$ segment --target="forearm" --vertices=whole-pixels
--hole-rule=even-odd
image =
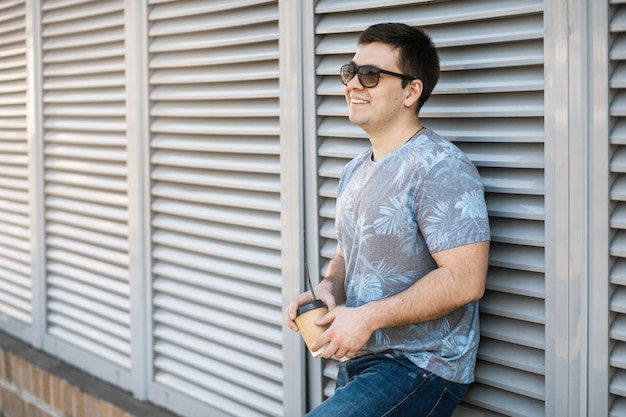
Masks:
[[[345,304],[346,299],[345,288],[344,288],[346,273],[345,264],[345,260],[339,249],[338,249],[336,254],[330,262],[323,280],[317,285],[326,287],[334,297],[337,305]]]
[[[484,292],[488,260],[488,242],[482,242],[462,248],[455,249],[438,260],[439,267],[427,274],[405,290],[395,295],[368,303],[358,308],[364,321],[368,323],[372,331],[387,327],[391,327],[428,321],[440,318],[470,302],[480,299]],[[472,256],[467,256],[465,252],[469,252]]]

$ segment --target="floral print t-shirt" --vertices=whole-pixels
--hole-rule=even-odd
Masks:
[[[338,192],[336,225],[338,241],[346,262],[345,290],[347,298],[346,307],[355,307],[399,293],[437,267],[431,253],[490,239],[490,232],[482,182],[476,168],[458,148],[429,129],[424,129],[401,147],[377,161],[372,161],[371,149],[349,162],[340,179]],[[453,382],[470,383],[474,381],[474,370],[479,339],[478,302],[473,302],[439,319],[421,323],[381,329],[375,332],[358,355],[383,352],[393,355],[404,355],[417,365]]]

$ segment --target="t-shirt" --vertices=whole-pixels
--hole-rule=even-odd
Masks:
[[[424,129],[404,145],[377,161],[372,161],[372,150],[368,150],[348,163],[340,179],[337,202],[336,229],[338,241],[346,262],[346,307],[357,307],[369,302],[391,296],[406,289],[437,266],[430,253],[491,239],[483,185],[477,170],[468,158],[453,144],[428,129]],[[441,318],[432,321],[376,330],[358,355],[383,352],[393,355],[405,355],[415,364],[453,382],[469,383],[474,381],[474,370],[479,339],[478,302],[472,302]]]

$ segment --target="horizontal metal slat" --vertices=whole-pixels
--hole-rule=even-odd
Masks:
[[[9,238],[9,237],[0,235],[2,239],[0,243],[0,258],[10,259],[15,262],[20,263],[24,265],[29,265],[32,261],[27,243],[21,240]]]
[[[507,244],[496,242],[492,242],[490,249],[490,265],[526,271],[545,273],[545,254],[543,248]]]
[[[282,380],[283,374],[280,363],[274,363],[259,358],[250,354],[232,349],[230,347],[169,328],[159,326],[156,330],[155,335],[157,340],[155,344],[155,350],[159,351],[162,345],[175,345],[187,350],[194,351],[207,357],[219,360],[224,363],[240,367],[244,364],[248,371],[254,374],[277,382]]]
[[[150,112],[152,116],[157,117],[180,118],[178,117],[191,118],[220,118],[225,117],[229,118],[236,117],[278,117],[280,112],[278,98],[269,100],[267,99],[258,99],[206,102],[159,102],[154,104],[151,108]]]
[[[495,217],[490,218],[491,240],[504,243],[541,247],[545,247],[545,235],[544,224],[542,221],[524,220]]]
[[[485,362],[476,368],[476,381],[481,383],[538,400],[545,400],[545,381],[543,376],[511,368]]]
[[[0,220],[0,230],[3,232],[0,236],[4,235],[5,238],[10,239],[14,242],[13,245],[17,247],[30,249],[30,232],[29,228],[20,225],[16,225],[12,223],[6,223]],[[9,243],[9,240],[5,241]]]
[[[83,323],[75,319],[77,311],[73,311],[73,315],[69,316],[55,312],[51,312],[47,315],[50,328],[50,333],[52,333],[52,328],[56,327],[60,327],[81,337],[91,340],[92,342],[100,344],[103,348],[112,350],[125,357],[130,355],[130,347],[128,343],[113,336],[108,333],[97,328],[90,324]],[[83,311],[79,314],[85,314]],[[71,311],[73,309],[67,309]]]
[[[263,136],[229,136],[228,138],[221,136],[204,137],[200,138],[196,136],[155,134],[152,139],[150,145],[153,149],[159,149],[180,150],[200,152],[217,152],[247,154],[272,154],[276,155],[280,154],[280,144],[279,140],[271,137]]]
[[[45,180],[52,183],[62,184],[66,186],[83,186],[87,184],[97,190],[103,190],[110,191],[111,196],[113,199],[116,193],[124,193],[128,192],[128,185],[124,178],[107,177],[93,174],[82,174],[48,170],[45,175]]]
[[[222,315],[231,326],[233,320],[227,320],[232,315],[239,317],[246,317],[252,320],[257,320],[261,322],[271,324],[279,327],[282,323],[280,312],[280,305],[276,306],[270,306],[248,300],[242,300],[237,297],[219,293],[177,281],[160,278],[155,280],[153,285],[154,289],[160,293],[169,295],[175,300],[184,300],[190,309],[196,306],[200,309],[206,307],[214,310],[212,314],[212,320],[217,315]]]
[[[481,361],[485,361],[506,367],[529,372],[540,375],[545,375],[545,352],[542,350],[514,344],[483,337],[481,339],[478,354],[479,363],[478,367],[482,366]]]
[[[626,372],[621,370],[617,370],[612,376],[609,385],[609,390],[611,394],[619,395],[623,397],[626,396]]]
[[[487,193],[485,196],[490,217],[500,217],[517,219],[534,220],[540,221],[545,220],[545,208],[543,196],[522,195]]]
[[[626,342],[626,316],[621,314],[617,314],[613,319],[610,325],[609,333],[611,338],[619,341]]]
[[[77,317],[82,316],[82,311],[87,311],[98,317],[105,317],[109,320],[118,324],[120,329],[130,329],[131,323],[130,314],[126,311],[121,310],[104,304],[99,302],[93,302],[84,297],[58,287],[52,287],[47,290],[47,296],[49,300],[59,300],[61,306],[69,305],[77,307],[81,312]],[[129,340],[129,336],[124,338]],[[55,301],[51,301],[53,304]]]
[[[109,306],[124,311],[129,311],[130,307],[129,297],[129,288],[128,284],[113,281],[105,276],[98,277],[95,273],[87,271],[83,276],[76,276],[76,271],[80,272],[79,267],[72,267],[70,263],[67,267],[54,258],[47,269],[50,273],[48,281],[50,289],[56,287],[89,299],[96,303]],[[100,279],[102,282],[95,283],[88,281],[88,278]]]
[[[262,155],[216,154],[192,152],[172,151],[156,151],[151,157],[152,164],[156,166],[160,165],[191,168],[197,168],[202,170],[223,171],[233,171],[251,173],[255,175],[270,174],[280,174],[280,159],[279,155]],[[221,175],[226,176],[223,172]]]
[[[326,137],[321,139],[322,141],[317,151],[319,156],[344,159],[353,158],[358,155],[371,148],[369,142],[360,139],[348,138],[330,138]]]
[[[175,281],[201,288],[214,292],[230,295],[239,299],[248,300],[272,306],[281,306],[282,301],[282,297],[279,290],[258,284],[248,281],[246,282],[212,273],[204,273],[175,265],[162,262],[156,262],[153,266],[153,273],[155,277],[162,277],[168,280]]]
[[[42,37],[45,39],[58,36],[71,35],[81,35],[84,33],[114,27],[122,28],[124,24],[124,17],[123,13],[111,13],[95,16],[87,16],[83,18],[78,17],[74,20],[58,21],[54,21],[50,14],[45,13],[42,19],[43,26],[42,31]],[[124,7],[120,0],[120,8]],[[63,17],[64,11],[59,14]]]
[[[274,98],[279,97],[280,92],[277,79],[264,80],[262,73],[260,80],[253,80],[241,81],[237,79],[228,79],[224,81],[216,80],[215,82],[203,84],[195,84],[155,85],[150,92],[150,98],[154,101],[164,100],[177,101],[184,101],[203,100],[207,101],[216,100],[228,100],[270,98]],[[251,135],[256,135],[253,131]]]
[[[268,360],[278,364],[282,362],[283,358],[282,351],[280,344],[276,344],[266,341],[267,335],[262,339],[255,337],[256,326],[251,325],[254,323],[248,323],[246,328],[242,332],[232,331],[230,327],[230,320],[225,322],[223,321],[217,325],[211,325],[201,321],[190,319],[184,316],[167,311],[160,308],[155,310],[154,318],[155,322],[155,335],[157,338],[161,329],[173,329],[199,337],[217,343],[235,350],[256,356],[258,358]],[[161,302],[162,298],[155,298],[155,303]],[[277,339],[282,340],[282,335]],[[281,329],[276,328],[278,332]]]
[[[66,237],[62,235],[58,236],[52,234],[47,236],[46,243],[48,247],[63,250],[85,256],[90,259],[98,260],[125,267],[129,265],[129,253],[107,249],[102,247],[75,240],[72,236]]]
[[[626,314],[626,287],[618,286],[610,297],[609,306],[611,312]]]
[[[57,184],[51,183],[45,187],[46,193],[50,197],[58,197],[88,203],[94,203],[100,207],[93,214],[99,214],[107,211],[107,207],[114,206],[125,208],[128,201],[128,198],[126,194],[114,193],[89,189],[85,189],[65,184]]]
[[[255,409],[252,409],[242,404],[241,398],[249,398],[250,396],[247,392],[240,389],[234,395],[238,400],[231,400],[229,396],[225,396],[222,392],[223,387],[216,393],[201,387],[207,382],[203,375],[192,368],[181,368],[177,363],[160,358],[154,364],[159,366],[154,377],[156,382],[170,387],[191,397],[195,397],[201,401],[231,414],[253,417],[264,417],[268,415],[282,417],[282,407],[278,404],[274,407],[259,412],[255,403],[251,405]],[[265,405],[270,400],[266,400],[259,405]],[[211,381],[219,386],[219,381],[213,380]],[[249,403],[249,400],[244,402]]]
[[[94,147],[93,149],[77,147],[62,146],[58,146],[47,145],[44,151],[47,156],[44,162],[45,166],[48,170],[61,171],[78,172],[84,175],[90,174],[94,174],[106,177],[125,177],[128,173],[124,159],[119,159],[121,154],[125,154],[125,152],[114,149],[109,152],[105,147],[100,148]],[[98,152],[102,152],[102,158],[98,160]]]
[[[130,349],[126,345],[130,342],[131,334],[129,325],[119,325],[109,318],[105,316],[94,314],[88,310],[72,306],[61,299],[52,298],[47,302],[47,307],[50,315],[55,314],[59,316],[71,318],[74,321],[84,326],[88,326],[94,330],[109,337],[111,341],[115,341],[115,345],[124,349],[126,353],[130,353]]]
[[[626,229],[626,205],[622,202],[618,202],[610,215],[610,227],[618,229]]]
[[[280,136],[280,128],[277,120],[269,118],[251,118],[247,119],[239,118],[220,118],[209,124],[206,120],[184,119],[156,118],[151,125],[152,132],[167,133],[177,133],[201,135],[243,135],[248,133],[252,135],[265,135]]]
[[[259,171],[255,172],[251,167],[243,170],[251,173],[216,171],[212,168],[239,170],[240,167],[234,165],[229,167],[225,164],[216,167],[208,164],[206,169],[198,169],[190,163],[191,168],[182,168],[183,164],[179,160],[171,161],[176,158],[169,158],[167,153],[163,152],[166,156],[165,160],[158,161],[161,158],[155,157],[153,161],[155,167],[151,174],[151,178],[156,181],[164,181],[201,186],[243,190],[280,193],[280,179],[279,175],[270,174]],[[176,165],[181,167],[171,168],[168,166],[160,166],[157,164],[165,164]],[[213,158],[220,160],[219,156]]]
[[[251,392],[259,395],[265,398],[279,400],[282,398],[282,385],[278,382],[270,380],[256,375],[246,369],[245,371],[239,367],[243,364],[249,365],[245,361],[237,366],[224,363],[220,358],[216,359],[190,351],[168,343],[157,343],[155,347],[155,352],[158,357],[165,357],[184,365],[193,367],[194,369],[210,378],[215,378],[227,384],[232,383]]]
[[[618,230],[616,234],[613,237],[610,243],[609,251],[612,256],[620,257],[625,258],[626,256],[626,231],[622,230]]]
[[[12,305],[14,307],[26,312],[30,313],[32,310],[31,298],[32,294],[31,289],[16,285],[5,280],[1,277],[0,280],[0,299],[3,303]]]
[[[616,342],[610,353],[610,365],[613,367],[617,367],[621,369],[626,369],[626,343],[620,342]]]
[[[237,45],[226,47],[215,48],[209,53],[195,54],[188,51],[165,52],[154,54],[150,60],[149,65],[151,69],[164,68],[171,68],[208,66],[241,63],[245,63],[252,64],[259,61],[278,60],[279,56],[276,42],[260,42],[260,43],[245,45]]]
[[[544,300],[530,297],[526,297],[514,294],[501,293],[488,290],[480,301],[480,311],[486,313],[501,317],[505,317],[517,320],[521,320],[539,324],[545,324],[545,315]]]
[[[237,225],[243,227],[251,227],[268,230],[281,230],[280,216],[279,213],[263,211],[257,211],[246,208],[237,208],[207,204],[203,203],[198,204],[160,198],[156,198],[152,203],[152,210],[157,213],[166,213],[182,217],[216,222],[219,223]]]
[[[125,93],[123,88],[85,88],[78,90],[47,90],[44,94],[44,103],[82,103],[125,102]],[[109,120],[104,119],[92,121],[79,118],[67,118],[67,121],[44,120],[44,127],[52,129],[57,128],[57,129],[74,131],[79,130],[92,130],[96,132],[119,132],[124,130],[125,120],[117,118]]]
[[[46,226],[46,232],[51,235],[64,237],[73,240],[95,245],[104,248],[108,248],[117,252],[129,252],[129,243],[125,236],[123,237],[117,237],[101,231],[92,231],[53,222],[49,222]]]
[[[489,314],[481,314],[481,335],[490,338],[510,343],[542,350],[545,350],[545,329],[543,325],[526,321],[521,321],[503,317],[493,316]]]
[[[513,416],[518,415],[521,409],[526,416],[541,417],[545,416],[545,403],[539,400],[505,390],[492,387],[478,383],[474,383],[470,388],[464,397],[463,401],[483,408],[492,411],[500,413],[505,416]],[[482,410],[479,413],[485,414]]]
[[[622,258],[617,258],[610,271],[610,280],[612,284],[622,285],[626,285],[626,259]]]
[[[165,198],[184,202],[201,203],[226,207],[230,207],[252,209],[265,211],[280,212],[281,209],[279,195],[272,193],[267,193],[251,191],[231,190],[225,190],[213,187],[200,187],[183,184],[171,184],[163,182],[157,182],[152,189],[153,196]]]
[[[12,257],[10,253],[8,254],[3,253],[3,251],[0,251],[0,271],[8,270],[14,273],[20,274],[25,277],[31,277],[32,275],[31,262],[21,262]]]
[[[228,225],[221,223],[210,223],[159,214],[155,216],[152,221],[153,228],[175,232],[188,235],[201,237],[251,246],[256,246],[278,251],[282,248],[282,242],[279,233],[271,231],[250,229],[249,227],[242,227],[234,225]]]
[[[83,76],[89,73],[92,79],[94,74],[100,74],[102,75],[114,72],[125,72],[124,60],[117,56],[114,56],[109,58],[103,58],[93,61],[84,61],[74,62],[70,65],[61,63],[57,64],[49,64],[44,67],[42,71],[44,78],[44,82],[51,82],[54,77],[62,77]]]
[[[128,282],[129,278],[129,274],[127,268],[114,265],[108,262],[104,262],[97,259],[77,254],[76,252],[69,252],[51,247],[46,252],[49,262],[54,261],[99,275],[109,277],[124,282]]]
[[[92,216],[96,219],[101,219],[110,221],[123,222],[128,221],[128,215],[127,210],[121,208],[109,207],[99,204],[94,204],[52,196],[48,196],[46,199],[46,208],[50,209],[50,208],[68,212]],[[0,209],[2,209],[2,203],[0,200]]]
[[[196,4],[191,7],[172,7],[172,5],[158,6],[153,7],[148,16],[150,23],[149,36],[155,38],[166,35],[196,32],[202,32],[208,30],[230,29],[242,26],[248,26],[268,22],[275,22],[278,18],[278,10],[275,2],[266,0],[253,2],[249,0],[242,4],[229,2],[229,8],[224,7],[227,2],[221,3]]]
[[[75,51],[90,45],[101,45],[124,41],[125,39],[124,32],[119,25],[98,30],[91,31],[83,33],[79,36],[73,34],[62,36],[49,37],[44,40],[42,46],[43,51],[49,52],[50,51],[71,50]]]
[[[89,327],[85,326],[79,326],[65,318],[54,315],[49,316],[50,323],[48,329],[49,334],[85,350],[93,353],[127,369],[131,368],[131,362],[129,358],[129,353],[124,352],[120,353],[118,350],[107,347],[104,342],[102,335],[96,332],[91,331]]]
[[[436,3],[420,5],[412,15],[410,7],[392,7],[385,9],[378,9],[382,6],[380,1],[368,2],[369,5],[346,2],[334,2],[330,0],[325,0],[318,3],[315,8],[315,14],[325,14],[316,27],[316,34],[348,32],[360,31],[372,24],[378,23],[383,20],[388,21],[402,21],[412,25],[427,26],[438,24],[453,23],[476,20],[490,19],[541,12],[543,8],[542,2],[535,0],[528,0],[512,2],[500,2],[492,0],[485,0],[460,3]],[[388,4],[395,5],[396,1]],[[343,15],[344,11],[349,13]]]
[[[490,266],[488,272],[486,285],[489,290],[536,298],[545,298],[545,279],[543,275],[539,273],[526,271],[514,270],[506,268],[501,268],[494,266]]]
[[[543,170],[529,169],[497,168],[482,167],[479,169],[486,192],[490,192],[520,194],[543,195],[545,191],[545,182]]]
[[[211,48],[225,47],[235,45],[241,45],[278,40],[279,36],[277,25],[273,21],[268,23],[261,23],[249,26],[242,26],[238,27],[234,26],[229,27],[224,31],[214,30],[201,33],[196,33],[192,36],[186,33],[170,34],[160,34],[154,37],[149,46],[149,51],[152,53],[172,51],[195,50],[203,50]]]
[[[104,59],[115,57],[123,57],[125,52],[124,47],[123,38],[114,44],[108,44],[90,45],[72,48],[73,49],[62,49],[45,51],[42,57],[43,64],[58,64],[71,65],[73,62],[82,61]]]
[[[180,327],[176,325],[163,328],[167,329],[178,328],[183,331],[214,342],[232,348],[229,343],[219,339],[218,335],[225,336],[228,332],[229,338],[246,339],[251,348],[258,348],[273,349],[273,346],[280,346],[282,335],[280,331],[280,327],[216,309],[209,305],[202,305],[191,303],[187,300],[160,293],[154,299],[154,305],[163,311],[163,321],[168,323],[176,317],[184,319]],[[211,335],[215,332],[215,337],[202,334],[195,331],[190,332],[189,327],[198,326],[205,330],[213,328]],[[234,350],[250,353],[246,344]]]
[[[542,144],[524,144],[518,143],[514,144],[506,143],[472,143],[457,143],[457,145],[477,167],[529,168],[544,168],[544,154]]]
[[[156,259],[171,263],[196,269],[200,271],[213,272],[218,274],[256,283],[279,288],[282,282],[279,274],[274,270],[262,266],[249,264],[241,262],[237,262],[222,258],[218,258],[206,255],[198,255],[191,252],[174,249],[162,246],[158,246],[154,249],[153,256]]]

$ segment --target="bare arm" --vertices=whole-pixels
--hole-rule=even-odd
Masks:
[[[381,328],[422,322],[439,318],[470,302],[480,299],[484,292],[488,262],[489,242],[480,242],[453,248],[432,255],[439,267],[430,272],[404,291],[393,296],[365,304],[357,308],[338,308],[330,312],[318,321],[320,325],[332,323],[331,327],[317,339],[311,348],[315,350],[330,342],[322,357],[329,358],[333,355],[338,358],[354,356],[367,341],[373,332]]]

